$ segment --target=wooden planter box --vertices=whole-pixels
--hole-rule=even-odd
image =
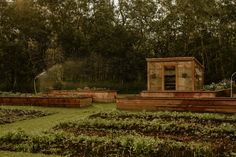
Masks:
[[[139,94],[143,97],[155,97],[159,98],[163,97],[170,98],[207,98],[224,97],[230,97],[230,90],[221,90],[219,91],[165,91],[157,92],[147,91],[143,91]]]
[[[162,110],[177,111],[186,111],[205,112],[211,112],[232,113],[236,113],[236,99],[234,98],[162,98],[134,97],[127,97],[125,98],[117,98],[117,109],[132,110],[137,110],[158,111]]]
[[[91,97],[93,102],[109,103],[114,102],[115,102],[117,94],[117,92],[116,91],[108,90],[53,90],[51,91],[46,93],[42,93],[41,96],[45,96],[50,97],[52,96],[57,97],[80,96]]]
[[[91,105],[92,101],[92,98],[88,97],[38,97],[34,96],[36,97],[0,97],[0,104],[3,105],[28,105],[37,106],[56,107],[83,107]]]

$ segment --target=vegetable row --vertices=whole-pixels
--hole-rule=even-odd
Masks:
[[[149,138],[150,137],[134,136],[128,135],[115,138],[99,137],[83,136],[83,135],[76,137],[66,135],[62,133],[48,133],[41,135],[28,135],[21,131],[19,131],[14,133],[10,133],[4,136],[0,137],[0,149],[10,151],[20,151],[36,153],[55,154],[74,157],[78,156],[95,157],[93,156],[101,157],[108,156],[131,157],[154,157],[158,156],[181,157],[219,157],[230,156],[231,152],[225,152],[223,147],[216,149],[208,143],[198,143],[192,142],[188,143],[178,142],[171,140],[165,140]]]
[[[135,113],[131,112],[113,111],[111,112],[100,112],[92,115],[88,118],[93,118],[112,119],[136,119],[149,120],[160,119],[168,121],[179,120],[184,120],[190,122],[209,123],[229,123],[236,124],[236,114],[230,114],[210,113],[202,113],[182,112],[170,112],[166,111],[160,112],[141,112]]]
[[[202,124],[188,123],[177,123],[173,121],[174,122],[164,122],[160,120],[146,121],[133,119],[115,120],[109,120],[98,118],[94,119],[86,119],[82,121],[76,122],[67,122],[61,123],[54,127],[55,130],[74,130],[84,128],[85,129],[92,129],[94,128],[99,129],[120,130],[124,130],[135,131],[135,132],[147,135],[147,134],[160,133],[175,135],[181,135],[201,137],[216,138],[231,138],[231,140],[236,140],[236,127],[233,125],[229,124],[225,124],[225,123],[221,125],[216,127],[212,126],[211,127],[200,125]]]

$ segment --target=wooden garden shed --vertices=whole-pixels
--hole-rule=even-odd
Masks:
[[[116,99],[117,109],[134,110],[157,111],[182,111],[213,112],[232,113],[236,113],[236,99],[231,98],[227,98],[228,94],[227,90],[217,91],[203,91],[204,75],[204,67],[193,57],[174,57],[170,58],[147,58],[147,91],[142,91],[139,96],[121,97]]]
[[[180,91],[198,91],[203,89],[204,79],[204,68],[202,64],[197,60],[193,57],[173,57],[169,58],[147,58],[147,91],[154,92]]]

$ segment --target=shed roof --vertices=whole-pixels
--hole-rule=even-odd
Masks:
[[[194,61],[198,64],[203,68],[205,67],[194,57],[168,57],[166,58],[146,58],[146,61],[149,62],[171,62],[186,61]]]

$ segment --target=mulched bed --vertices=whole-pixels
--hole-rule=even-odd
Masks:
[[[48,113],[40,111],[34,110],[27,110],[11,109],[4,109],[0,108],[0,125],[4,124],[13,123],[17,121],[21,121],[23,120],[35,118],[40,117],[51,115],[53,113]]]

